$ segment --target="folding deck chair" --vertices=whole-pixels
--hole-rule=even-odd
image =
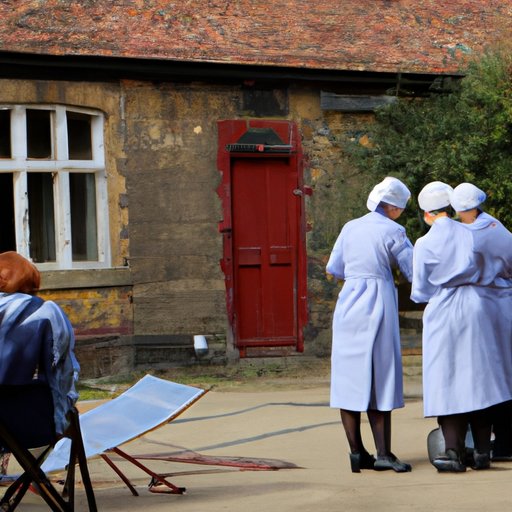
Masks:
[[[151,476],[152,485],[157,483],[166,486],[170,494],[184,494],[185,488],[174,485],[163,476],[156,473],[118,447],[138,438],[151,431],[156,429],[173,420],[203,396],[208,390],[201,389],[146,375],[130,388],[117,397],[94,408],[80,415],[80,421],[86,458],[101,457],[116,473],[135,496],[139,495],[129,480],[111,458],[112,453],[117,454]],[[60,470],[68,464],[71,443],[70,439],[62,439],[42,465],[42,470],[48,473]]]
[[[153,492],[173,494],[183,494],[186,489],[175,485],[166,479],[173,474],[158,474],[145,465],[145,461],[163,461],[205,465],[212,465],[256,471],[299,468],[295,464],[273,459],[220,456],[207,456],[188,450],[177,453],[136,454],[131,455],[122,450],[120,446],[138,438],[172,421],[209,391],[146,375],[134,385],[116,398],[86,412],[80,416],[86,457],[100,457],[115,471],[134,496],[138,496],[138,492],[127,477],[111,458],[113,454],[132,464],[150,476],[149,490]],[[69,455],[69,440],[61,440],[41,467],[48,473],[64,468]]]
[[[75,464],[79,464],[90,512],[97,510],[81,436],[78,413],[73,405],[77,395],[74,389],[75,374],[78,368],[73,352],[74,337],[72,327],[63,311],[53,302],[23,293],[0,293],[0,453],[12,453],[24,472],[14,480],[0,499],[0,510],[11,511],[17,507],[29,488],[35,489],[54,512],[72,512],[74,508]],[[65,465],[66,475],[63,493],[59,492],[41,469],[41,463],[62,436],[70,441],[71,448]],[[34,455],[33,448],[38,448],[39,455]],[[12,481],[4,476],[0,481]]]
[[[70,441],[72,446],[67,463],[67,473],[62,494],[58,492],[40,467],[42,461],[57,441],[53,417],[54,408],[52,396],[48,385],[40,381],[25,385],[0,385],[0,444],[5,452],[11,453],[16,459],[24,472],[9,486],[0,501],[0,510],[11,511],[16,508],[31,485],[54,512],[70,512],[74,510],[75,466],[78,462],[90,512],[96,512],[96,505],[81,436],[78,413],[74,407],[68,414],[69,426],[65,434]],[[37,456],[33,455],[30,449],[41,448],[41,453]]]

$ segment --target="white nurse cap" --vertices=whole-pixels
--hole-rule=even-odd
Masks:
[[[426,185],[421,191],[418,196],[418,203],[421,209],[427,212],[434,211],[449,206],[453,188],[447,184],[439,181],[435,181]]]
[[[454,188],[451,198],[451,206],[457,211],[466,211],[477,207],[486,200],[486,194],[481,190],[472,184],[470,183],[463,183]]]
[[[392,177],[386,177],[383,181],[376,185],[370,193],[367,202],[367,208],[371,211],[375,211],[380,202],[384,202],[400,208],[404,209],[411,194],[406,185],[396,178]]]

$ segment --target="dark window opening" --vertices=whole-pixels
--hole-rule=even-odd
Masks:
[[[0,110],[0,158],[12,158],[11,147],[11,140],[10,117],[11,110]]]
[[[69,178],[70,190],[71,218],[72,244],[72,256],[74,261],[98,261],[96,201],[95,175],[91,173],[71,173]]]
[[[74,160],[92,160],[92,148],[91,125],[91,116],[84,114],[68,111],[66,114],[67,118],[68,146],[69,159]]]
[[[55,232],[54,209],[53,178],[51,173],[28,173],[28,179],[29,219],[30,241],[30,256],[35,263],[51,262],[56,261],[56,253]]]
[[[283,116],[287,115],[289,111],[288,100],[288,94],[287,90],[279,89],[269,89],[269,90],[249,88],[242,89],[242,110],[247,113],[256,117],[275,116]]]
[[[2,199],[0,202],[0,217],[2,221],[0,224],[0,252],[16,250],[15,230],[14,209],[13,173],[0,173],[0,189],[2,192]]]
[[[27,157],[37,159],[48,159],[52,158],[51,120],[51,112],[47,110],[35,110],[27,109],[26,112],[27,136]]]

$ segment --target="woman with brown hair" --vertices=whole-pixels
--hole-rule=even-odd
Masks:
[[[34,264],[16,252],[11,251],[0,254],[0,385],[7,384],[13,385],[30,383],[41,372],[51,379],[50,385],[53,397],[56,432],[62,435],[68,424],[66,414],[75,403],[78,397],[75,387],[80,367],[74,354],[74,333],[70,321],[62,309],[53,301],[46,301],[34,295],[40,286],[40,273]]]

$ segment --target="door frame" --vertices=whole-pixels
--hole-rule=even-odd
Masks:
[[[297,202],[299,210],[297,232],[297,288],[296,293],[297,343],[294,349],[298,352],[304,352],[304,337],[303,330],[308,320],[307,295],[307,265],[306,240],[305,196],[311,193],[309,188],[303,186],[303,155],[297,125],[291,121],[281,121],[258,119],[251,120],[223,120],[217,122],[218,134],[218,142],[217,165],[222,178],[216,191],[222,202],[223,219],[218,223],[218,229],[223,238],[223,257],[219,262],[225,278],[227,315],[234,349],[238,349],[234,304],[234,284],[235,274],[233,252],[232,225],[232,161],[236,158],[276,158],[276,151],[280,150],[273,148],[267,152],[263,145],[252,148],[238,149],[234,153],[231,149],[250,128],[269,128],[275,131],[284,143],[283,148],[287,153],[279,156],[290,159],[290,165],[297,168],[297,188],[295,192],[299,197]],[[270,342],[257,347],[277,347],[281,344]],[[246,351],[243,346],[240,350],[240,357],[246,357]]]

